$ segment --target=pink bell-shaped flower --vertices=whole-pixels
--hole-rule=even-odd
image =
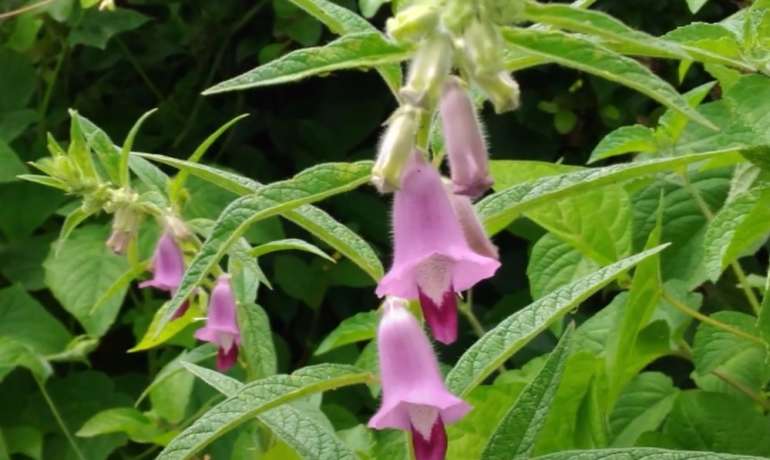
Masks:
[[[173,232],[167,230],[163,233],[156,246],[152,262],[152,266],[153,278],[139,284],[139,288],[152,287],[167,292],[173,296],[180,284],[184,274],[185,270],[183,254],[173,235]],[[185,301],[174,314],[172,318],[175,319],[183,316],[189,307],[189,302]]]
[[[454,342],[457,335],[457,292],[467,290],[481,280],[491,277],[500,265],[496,259],[475,252],[468,243],[437,170],[425,160],[420,151],[414,151],[404,171],[400,190],[395,192],[393,217],[394,239],[394,255],[392,267],[379,283],[376,292],[379,297],[389,295],[412,299],[419,299],[427,322],[436,340],[446,344]]]
[[[481,126],[472,102],[466,90],[457,77],[449,77],[444,84],[440,105],[440,112],[443,133],[449,164],[454,193],[469,196],[473,198],[480,196],[491,187],[493,181],[489,173],[487,148]]]
[[[230,275],[223,275],[218,278],[212,291],[209,303],[206,325],[195,332],[195,338],[218,345],[217,368],[222,371],[226,371],[233,366],[237,359],[241,338],[236,316],[236,304],[230,281]]]
[[[417,320],[405,308],[407,300],[389,297],[385,302],[383,316],[378,327],[377,342],[383,399],[380,409],[369,421],[368,426],[376,429],[393,428],[411,432],[416,460],[444,460],[447,447],[445,426],[462,418],[472,408],[467,403],[449,392],[444,384],[433,349]]]

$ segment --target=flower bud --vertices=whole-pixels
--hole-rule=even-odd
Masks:
[[[490,73],[495,73],[502,67],[502,43],[498,31],[490,24],[473,21],[465,31],[463,38],[463,47],[470,70],[473,75],[478,75]]]
[[[396,110],[388,122],[379,146],[377,160],[373,168],[371,181],[381,193],[387,193],[398,189],[403,168],[410,156],[415,146],[415,141],[420,121],[420,110],[412,106],[406,105]]]
[[[484,92],[492,103],[496,113],[500,114],[517,109],[520,103],[520,91],[517,83],[507,71],[501,71],[494,74],[486,75],[476,75],[474,79],[478,85]]]
[[[416,43],[427,35],[433,32],[438,21],[438,9],[437,4],[427,1],[413,4],[400,12],[395,16],[387,20],[386,27],[387,32],[395,41]]]
[[[123,203],[115,209],[112,225],[112,233],[105,244],[116,254],[124,254],[130,242],[134,239],[138,232],[141,221],[142,215],[137,211],[132,203]]]
[[[438,96],[442,83],[451,70],[453,51],[451,41],[446,35],[438,33],[423,42],[410,63],[408,77],[406,86],[400,90],[399,94],[403,102],[425,108],[432,107]]]
[[[442,11],[441,21],[448,31],[455,35],[461,35],[475,15],[474,2],[466,0],[448,0]]]

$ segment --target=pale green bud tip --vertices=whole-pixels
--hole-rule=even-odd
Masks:
[[[474,21],[466,30],[464,36],[464,49],[467,59],[472,67],[473,74],[481,74],[494,72],[500,69],[502,65],[501,40],[497,29],[490,24]]]
[[[452,44],[449,38],[443,34],[437,34],[424,41],[413,58],[409,68],[409,73],[406,86],[402,88],[399,94],[402,100],[406,103],[421,107],[426,107],[432,105],[438,97],[442,83],[451,70],[453,53]]]
[[[116,254],[123,254],[131,241],[135,238],[138,232],[142,217],[142,215],[130,205],[126,205],[120,207],[115,211],[112,224],[112,232],[105,244]]]
[[[520,101],[520,92],[518,84],[509,73],[502,71],[491,75],[481,75],[476,77],[476,81],[481,88],[486,94],[494,106],[495,112],[499,114],[515,110],[518,108]]]
[[[408,105],[399,108],[390,119],[379,146],[377,160],[373,168],[371,181],[380,193],[388,193],[398,189],[403,168],[415,146],[415,140],[420,123],[419,109]]]
[[[387,21],[386,26],[387,33],[395,40],[401,42],[408,42],[415,43],[435,30],[438,20],[438,9],[436,5],[432,3],[418,3],[408,7]]]

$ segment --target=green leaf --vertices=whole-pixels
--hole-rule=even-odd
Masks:
[[[49,219],[54,212],[60,207],[65,198],[61,191],[48,189],[39,185],[27,182],[13,182],[0,184],[0,229],[9,240],[21,239],[29,236],[38,228]]]
[[[733,200],[725,204],[709,223],[704,238],[704,243],[705,252],[703,261],[707,275],[712,281],[716,281],[726,267],[736,260],[748,250],[753,252],[758,244],[762,244],[770,230],[770,209],[766,205],[770,199],[770,188],[750,190],[738,196]]]
[[[663,250],[666,246],[662,246],[631,256],[597,271],[549,294],[510,316],[484,335],[463,354],[446,378],[448,386],[454,394],[465,395],[499,367],[519,349],[569,311],[574,309],[578,304],[605,286],[625,271],[639,263]]]
[[[5,112],[8,112],[26,108],[35,91],[36,81],[37,81],[35,69],[30,61],[30,58],[25,55],[11,50],[3,46],[0,49],[0,68],[4,69],[0,76],[0,86],[3,90],[0,96],[0,113],[3,113],[3,119],[7,116]],[[11,142],[12,139],[4,138],[5,142]]]
[[[695,14],[696,13],[709,1],[707,0],[686,0],[691,13]]]
[[[337,262],[322,250],[316,246],[303,240],[294,238],[289,238],[265,243],[256,247],[251,252],[252,257],[259,257],[272,252],[290,250],[299,250],[317,255],[333,263]]]
[[[151,322],[143,336],[135,346],[127,351],[130,353],[147,350],[158,346],[167,342],[183,331],[199,319],[203,313],[199,306],[202,302],[194,300],[192,297],[188,300],[191,302],[189,307],[185,313],[180,317],[173,320],[168,323],[161,322],[165,316],[165,311],[163,307],[159,308],[154,314]]]
[[[306,460],[334,460],[338,459],[353,460],[357,458],[324,424],[315,419],[311,414],[294,404],[286,404],[259,414],[257,418],[264,424],[278,437]],[[214,371],[191,364],[185,364],[186,368],[207,383],[228,397],[232,397],[242,390],[244,385],[236,380]]]
[[[11,182],[17,180],[16,176],[27,172],[27,168],[10,146],[0,137],[0,183]]]
[[[488,230],[493,235],[504,228],[522,213],[548,202],[587,190],[662,171],[674,170],[682,166],[700,161],[719,159],[725,161],[741,161],[735,150],[730,149],[710,152],[622,164],[599,168],[587,169],[559,175],[551,176],[514,186],[488,196],[476,204],[476,209]]]
[[[72,231],[94,213],[86,210],[82,207],[78,207],[66,216],[64,223],[62,225],[56,245],[59,249],[69,237]]]
[[[37,460],[41,460],[43,452],[43,434],[37,429],[30,426],[22,425],[21,426],[5,427],[0,431],[0,438],[4,438],[7,445],[8,454],[22,454]],[[0,450],[0,459],[2,454],[2,450]],[[2,440],[0,440],[0,446],[2,446]]]
[[[262,271],[256,258],[250,255],[251,247],[245,238],[239,238],[228,253],[228,264],[227,271],[232,277],[232,285],[236,300],[241,304],[250,304],[256,301],[259,285],[261,282],[272,288],[268,280]]]
[[[104,50],[110,38],[123,32],[135,29],[147,22],[150,18],[133,10],[123,8],[119,8],[112,11],[101,11],[98,9],[89,9],[84,12],[82,18],[78,21],[76,26],[71,30],[68,39],[68,43],[73,46],[80,44],[97,48]]]
[[[570,339],[575,325],[571,323],[562,336],[559,342],[551,353],[540,371],[521,393],[515,403],[501,421],[486,446],[481,457],[482,460],[503,459],[528,459],[535,445],[536,440],[546,420],[564,370],[566,359],[569,354]]]
[[[369,340],[375,337],[379,314],[375,311],[367,311],[358,313],[342,321],[320,344],[314,353],[317,356],[339,347],[353,343]]]
[[[632,379],[620,395],[613,409],[609,419],[612,435],[611,447],[633,447],[644,432],[657,430],[671,410],[679,391],[673,384],[670,377],[658,372],[644,372]]]
[[[238,321],[242,342],[241,351],[247,367],[247,374],[250,380],[254,380],[275,374],[277,370],[277,361],[275,349],[273,342],[269,319],[263,308],[256,304],[238,304]]]
[[[200,283],[233,243],[243,234],[250,225],[260,220],[308,203],[321,200],[333,195],[353,189],[368,181],[372,162],[363,161],[355,163],[330,163],[317,165],[299,173],[291,179],[270,184],[259,189],[254,193],[240,198],[231,203],[222,213],[217,221],[210,237],[205,241],[195,257],[190,263],[177,291],[171,301],[162,308],[160,327],[165,326],[173,314],[192,293],[196,286]]]
[[[95,337],[101,337],[114,321],[121,306],[126,292],[126,287],[117,290],[113,296],[97,311],[91,313],[92,307],[100,298],[129,268],[125,258],[113,254],[105,244],[109,234],[109,227],[90,225],[73,231],[71,236],[58,250],[51,254],[44,264],[47,284],[56,298],[83,326],[88,334]]]
[[[136,409],[128,407],[123,407],[104,410],[92,416],[75,434],[80,437],[92,437],[112,433],[125,433],[132,441],[140,443],[150,443],[154,442],[164,435],[165,430],[157,426],[146,416]]]
[[[686,100],[669,84],[658,77],[647,68],[634,60],[615,53],[586,39],[564,33],[532,29],[508,28],[503,30],[503,36],[508,44],[526,54],[531,54],[567,67],[575,68],[624,85],[643,93],[662,104],[687,116],[697,122],[716,130],[716,126],[687,104]]]
[[[588,451],[571,451],[561,452],[544,456],[538,457],[534,460],[654,460],[759,460],[760,457],[726,454],[711,452],[691,452],[679,450],[672,450],[638,447],[640,448],[610,449],[599,449]]]
[[[195,363],[215,357],[217,353],[216,347],[210,344],[203,344],[191,350],[186,350],[181,353],[175,358],[166,364],[157,374],[151,383],[142,393],[136,401],[135,405],[139,405],[149,392],[171,376],[179,372],[184,370],[184,363]]]
[[[129,166],[132,172],[138,177],[141,182],[151,190],[165,196],[169,183],[169,179],[166,174],[150,162],[132,152],[129,158]]]
[[[770,270],[768,270],[768,275],[766,276],[762,301],[756,325],[760,336],[765,342],[766,346],[770,347]]]
[[[186,459],[238,425],[257,415],[291,401],[315,393],[366,382],[371,379],[371,375],[348,366],[328,364],[322,364],[301,369],[290,375],[276,375],[246,385],[237,393],[211,409],[173,440],[168,445],[158,456],[158,460]]]
[[[739,399],[724,394],[699,391],[687,391],[681,393],[677,399],[673,409],[663,428],[663,434],[673,443],[672,447],[685,449],[765,456],[770,455],[770,419],[756,410],[753,403],[746,399]]]
[[[630,126],[623,126],[607,134],[599,143],[592,152],[588,164],[608,158],[628,153],[645,152],[653,152],[658,149],[657,142],[652,129],[648,127],[640,125],[634,125]]]
[[[365,32],[346,35],[324,46],[297,50],[287,54],[278,59],[233,78],[220,83],[206,90],[203,94],[207,95],[295,81],[311,76],[344,69],[371,67],[384,64],[400,62],[409,56],[409,51],[387,40],[379,32]]]
[[[0,290],[0,336],[7,337],[27,346],[32,350],[42,355],[50,355],[61,351],[65,349],[72,336],[56,318],[48,313],[44,307],[34,298],[29,295],[23,288],[18,285],[14,285]]]
[[[164,419],[172,424],[178,424],[184,420],[187,413],[187,407],[190,402],[194,385],[194,377],[186,372],[172,374],[150,390],[149,395],[153,414]]]
[[[144,121],[150,116],[157,111],[157,107],[146,112],[137,120],[129,131],[121,148],[119,166],[119,184],[123,187],[127,187],[130,185],[129,156],[135,138]]]
[[[595,271],[599,268],[599,264],[584,256],[576,249],[552,234],[548,233],[539,239],[533,246],[528,260],[527,273],[530,283],[530,291],[533,299],[538,299],[560,287]]]
[[[27,368],[34,375],[42,381],[52,375],[53,371],[50,365],[43,357],[36,353],[26,345],[15,340],[9,337],[0,336],[0,382],[10,371],[19,366]]]
[[[383,275],[384,271],[381,262],[369,244],[362,238],[346,226],[340,223],[324,211],[311,205],[304,205],[280,213],[350,259],[375,280],[379,280]],[[149,154],[135,154],[149,159],[181,169],[187,169],[195,176],[238,194],[245,195],[256,192],[263,186],[257,182],[239,175],[207,166],[191,163],[165,156]]]

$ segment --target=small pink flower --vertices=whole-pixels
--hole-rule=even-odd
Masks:
[[[501,264],[494,258],[475,252],[469,245],[444,187],[438,171],[427,162],[419,151],[414,151],[402,175],[401,189],[395,192],[393,217],[394,239],[394,255],[392,267],[379,284],[376,291],[378,296],[390,295],[411,299],[419,299],[426,319],[436,340],[446,344],[454,342],[457,335],[457,292],[467,290],[481,280],[491,277]]]
[[[378,327],[377,342],[383,399],[380,408],[367,425],[376,429],[393,428],[411,432],[416,460],[444,460],[447,446],[445,426],[462,418],[472,408],[466,402],[452,394],[446,389],[431,344],[416,320],[405,308],[405,299],[388,298],[385,303],[383,316]]]
[[[465,195],[475,198],[481,195],[492,186],[493,180],[489,174],[487,149],[482,130],[481,125],[472,102],[467,92],[457,77],[449,77],[444,84],[440,105],[440,112],[443,133],[450,169],[454,193]]]
[[[152,266],[153,278],[139,284],[139,288],[152,287],[167,292],[172,295],[176,292],[182,280],[185,270],[183,254],[175,239],[170,231],[165,231],[162,235],[157,244],[153,257]],[[189,302],[186,301],[174,314],[173,318],[175,319],[182,316],[189,307]]]
[[[222,275],[217,280],[215,286],[212,290],[208,308],[208,312],[206,325],[195,332],[195,337],[200,340],[216,344],[218,348],[217,361],[217,368],[222,371],[230,369],[236,361],[241,340],[236,315],[236,303],[232,290],[229,275]]]

